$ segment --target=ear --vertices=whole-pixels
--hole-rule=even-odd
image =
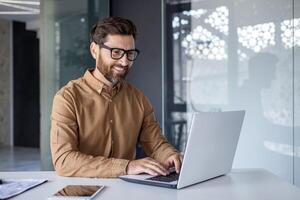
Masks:
[[[98,54],[99,49],[97,44],[94,42],[93,41],[90,45],[90,51],[93,58],[96,59]]]

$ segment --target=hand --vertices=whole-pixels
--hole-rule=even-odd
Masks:
[[[167,159],[164,163],[163,163],[166,168],[169,169],[170,167],[174,167],[175,166],[176,173],[179,173],[180,172],[183,159],[183,156],[181,154],[177,153],[172,155],[168,158]]]
[[[135,160],[130,161],[127,167],[127,169],[126,171],[128,175],[134,175],[142,173],[146,173],[154,176],[161,175],[167,176],[166,175],[170,173],[157,161],[149,157],[146,158]]]

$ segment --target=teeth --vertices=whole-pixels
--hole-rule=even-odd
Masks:
[[[120,71],[124,71],[124,68],[119,67],[115,67],[116,70]]]
[[[115,70],[119,72],[124,72],[126,70],[124,68],[120,67],[114,67]]]

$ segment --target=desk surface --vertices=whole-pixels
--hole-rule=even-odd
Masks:
[[[95,184],[104,185],[107,187],[94,199],[109,200],[120,200],[124,199],[137,200],[148,200],[158,199],[162,200],[166,199],[179,200],[190,200],[194,199],[201,200],[254,200],[280,200],[284,199],[289,200],[300,200],[300,188],[283,181],[279,180],[276,176],[265,170],[259,169],[241,169],[239,170],[234,170],[230,174],[194,185],[189,187],[178,190],[150,186],[130,183],[117,179],[96,179],[69,177],[61,177],[52,172],[0,172],[0,177],[5,179],[6,178],[37,178],[48,179],[49,181],[20,195],[19,195],[11,199],[16,200],[39,200],[46,199],[64,186],[70,184]]]

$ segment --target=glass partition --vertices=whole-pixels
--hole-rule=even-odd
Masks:
[[[293,33],[294,39],[293,44],[294,42],[294,53],[293,61],[294,63],[294,116],[294,181],[296,185],[300,186],[300,1],[298,0],[294,0],[294,20],[293,25],[294,23],[294,29]]]
[[[41,58],[41,151],[42,169],[47,170],[52,169],[49,141],[50,125],[50,119],[53,97],[56,92],[69,81],[81,77],[87,68],[94,67],[93,61],[90,55],[89,46],[89,33],[92,26],[95,23],[100,19],[109,15],[109,0],[90,0],[86,1],[76,0],[43,0],[41,3]]]
[[[274,173],[283,179],[293,183],[295,178],[299,182],[299,158],[297,154],[299,147],[298,113],[297,109],[300,83],[297,81],[299,49],[300,45],[298,41],[299,9],[299,2],[290,0],[286,1],[275,1],[271,0],[261,1],[257,0],[249,1],[188,1],[170,0],[165,3],[166,37],[166,59],[164,83],[165,91],[164,97],[165,110],[164,121],[166,136],[179,150],[184,150],[187,137],[191,113],[196,112],[236,110],[247,110],[234,162],[234,168],[264,168]]]

